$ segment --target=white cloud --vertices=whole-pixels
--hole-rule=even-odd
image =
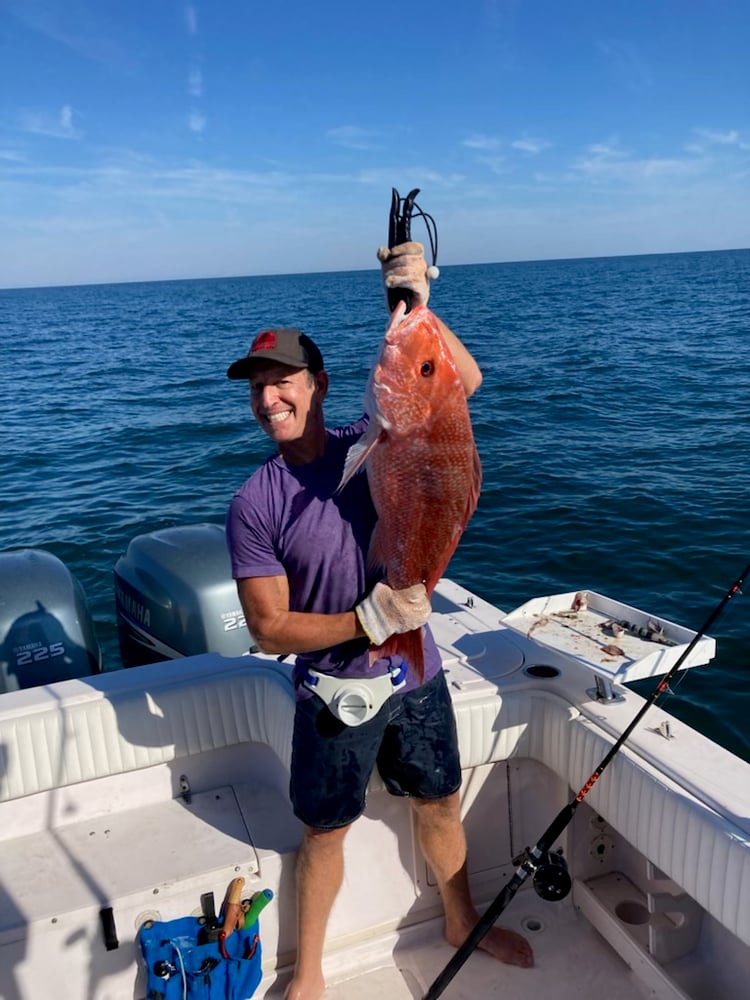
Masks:
[[[615,159],[621,159],[627,157],[629,154],[619,146],[619,143],[615,138],[606,143],[598,143],[592,144],[587,147],[587,152],[593,157],[604,160]]]
[[[742,139],[740,132],[734,128],[726,131],[700,128],[696,128],[692,130],[706,145],[711,146],[729,147],[738,149],[744,151],[750,150],[750,142]],[[697,144],[696,148],[703,153],[705,147]]]
[[[739,145],[739,133],[737,130],[723,131],[697,128],[693,130],[696,134],[707,142],[720,145]]]
[[[437,216],[446,263],[745,246],[749,185],[734,178],[705,176],[709,161],[697,160],[695,175],[668,174],[638,183],[637,171],[649,162],[610,139],[585,151],[581,159],[602,159],[599,176],[576,172],[574,185],[569,176],[533,175],[537,184],[555,185],[562,197],[519,203],[503,178],[442,173],[418,160],[393,161],[357,170],[326,173],[309,163],[298,171],[221,169],[197,160],[172,166],[135,150],[111,147],[102,152],[107,162],[78,166],[6,162],[0,172],[0,202],[29,205],[27,211],[0,218],[0,285],[72,283],[249,273],[274,273],[373,266],[372,233],[382,228],[390,187],[423,189],[420,205]],[[342,242],[340,225],[325,207],[343,191],[353,194],[361,208]],[[300,248],[292,260],[286,247],[293,243]],[[311,231],[316,234],[315,253],[309,252]],[[279,218],[289,228],[279,240]],[[590,197],[593,188],[612,197]]]
[[[296,198],[301,184],[308,180],[279,170],[260,171],[219,169],[198,161],[186,166],[173,167],[124,151],[114,152],[109,163],[88,167],[59,166],[35,166],[10,162],[0,173],[0,203],[25,202],[32,207],[25,212],[20,232],[46,232],[59,226],[98,226],[101,219],[109,219],[112,213],[121,212],[134,220],[158,210],[171,217],[182,219],[190,215],[189,205],[194,203],[243,210],[250,206],[260,211]],[[0,218],[0,229],[9,230]]]
[[[463,186],[466,179],[463,174],[451,173],[441,173],[432,168],[418,164],[406,168],[402,165],[389,165],[364,169],[348,177],[340,173],[312,174],[311,179],[315,181],[324,181],[335,185],[348,181],[379,189],[387,189],[393,185],[394,178],[398,178],[399,190],[406,191],[415,187],[425,190],[431,188],[452,189]]]
[[[511,142],[512,147],[521,151],[532,154],[537,154],[550,147],[550,143],[544,140],[527,137]]]
[[[80,139],[84,133],[75,126],[74,119],[77,114],[71,105],[67,104],[62,106],[57,117],[35,112],[27,112],[22,117],[22,126],[24,130],[36,134],[67,139]]]
[[[660,177],[675,177],[698,174],[702,168],[700,161],[694,158],[660,157],[634,157],[615,141],[609,143],[593,144],[587,148],[587,154],[573,163],[573,170],[593,180],[633,183]]]
[[[207,123],[206,115],[198,111],[194,110],[189,113],[188,123],[189,129],[193,132],[200,134],[203,132]]]
[[[338,145],[348,148],[362,150],[372,150],[378,148],[378,133],[356,126],[343,126],[330,129],[326,132],[326,137]]]
[[[475,133],[463,140],[462,145],[467,148],[477,150],[488,151],[496,149],[500,147],[500,141],[493,137],[485,134]]]
[[[200,98],[203,94],[203,77],[201,68],[195,65],[190,69],[188,83],[188,92],[191,97]]]
[[[682,155],[638,155],[622,146],[616,137],[587,147],[585,154],[572,163],[572,169],[579,177],[583,175],[593,181],[629,184],[652,184],[660,179],[672,181],[689,178],[708,177],[719,167],[719,149],[728,151],[720,159],[725,159],[735,151],[749,149],[750,145],[743,142],[739,131],[735,129],[723,130],[693,128],[692,133],[701,141],[690,141],[684,144],[681,151]]]
[[[486,167],[493,173],[499,175],[507,173],[508,169],[506,162],[505,157],[501,156],[481,156],[477,158],[477,162]]]
[[[194,36],[196,35],[198,30],[197,17],[197,9],[192,3],[188,3],[185,8],[184,12],[186,27],[189,35]]]
[[[73,132],[73,108],[69,105],[64,105],[60,114],[60,127],[67,133]]]
[[[112,38],[112,14],[105,4],[77,3],[56,4],[39,0],[5,0],[0,6],[4,17],[8,15],[17,19],[32,31],[65,47],[91,61],[128,71],[132,70],[133,63],[132,54],[128,52],[120,41]]]

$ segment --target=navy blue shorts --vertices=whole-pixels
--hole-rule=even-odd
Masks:
[[[442,798],[455,792],[462,784],[456,726],[449,692],[442,669],[437,676],[412,692],[392,695],[373,719],[355,727],[349,727],[337,719],[317,695],[299,702],[296,707],[292,753],[290,792],[295,815],[308,827],[329,831],[349,825],[364,811],[367,786],[376,764],[389,793],[424,799]]]

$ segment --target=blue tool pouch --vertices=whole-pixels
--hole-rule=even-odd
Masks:
[[[262,977],[262,962],[258,921],[247,928],[235,931],[225,939],[225,949],[230,958],[222,957],[218,941],[198,942],[206,922],[199,917],[185,917],[166,922],[149,921],[140,928],[138,937],[147,972],[146,1000],[247,1000],[252,997]]]

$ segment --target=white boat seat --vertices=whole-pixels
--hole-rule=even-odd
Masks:
[[[33,688],[4,695],[0,715],[0,802],[67,785],[131,771],[243,742],[258,741],[270,746],[288,770],[290,760],[294,702],[287,670],[265,660],[229,659],[210,655],[124,670],[87,679],[62,682],[50,688]]]

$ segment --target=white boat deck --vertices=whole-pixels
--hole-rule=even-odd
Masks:
[[[609,1000],[638,1000],[654,996],[635,977],[623,961],[569,901],[558,904],[542,904],[533,893],[522,890],[498,923],[525,935],[535,950],[535,967],[529,970],[503,965],[480,951],[473,953],[443,992],[445,1000],[482,1000],[497,997],[506,1000],[552,997],[561,1000],[581,1000],[585,997],[605,997]],[[439,919],[406,931],[384,937],[374,946],[372,942],[346,956],[329,956],[326,965],[328,984],[324,1000],[420,1000],[455,952],[441,939],[441,923]],[[280,976],[267,978],[258,994],[272,1000],[282,998],[289,975],[285,970]],[[340,966],[355,967],[358,960],[366,966],[366,971],[353,975]],[[679,997],[679,993],[664,994]]]

